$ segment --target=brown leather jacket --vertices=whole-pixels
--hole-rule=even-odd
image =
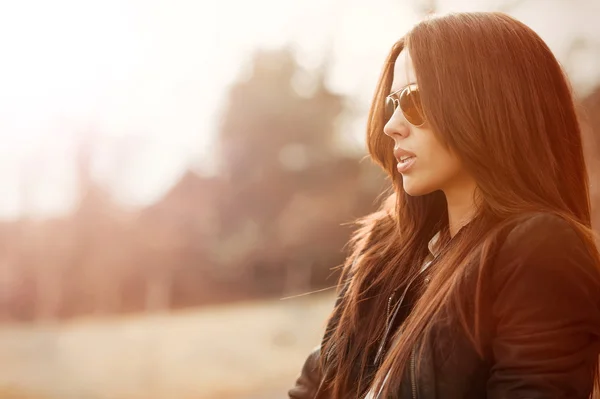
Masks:
[[[394,388],[394,399],[477,398],[503,399],[508,398],[589,398],[600,351],[600,270],[573,229],[566,221],[550,214],[535,214],[509,232],[500,250],[490,280],[489,304],[482,312],[489,327],[489,338],[485,343],[486,354],[483,358],[478,355],[467,337],[457,325],[457,321],[448,320],[435,324],[434,332],[429,341],[423,343],[424,351],[415,378],[406,377],[400,387]],[[287,393],[291,399],[314,399],[322,377],[319,363],[320,352],[318,347],[308,356],[294,387]],[[320,392],[318,399],[328,398],[327,392]]]

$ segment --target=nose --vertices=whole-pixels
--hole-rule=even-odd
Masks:
[[[383,130],[385,134],[394,139],[403,138],[407,137],[410,133],[410,129],[408,123],[404,118],[400,111],[396,110],[390,119],[385,125]]]

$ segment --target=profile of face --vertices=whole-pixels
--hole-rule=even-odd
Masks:
[[[403,188],[410,196],[418,196],[428,194],[441,189],[447,195],[452,191],[472,186],[474,182],[463,166],[458,156],[446,147],[437,137],[426,120],[417,112],[418,119],[409,117],[415,112],[404,113],[402,109],[408,110],[406,104],[411,103],[408,108],[416,106],[409,101],[418,96],[418,84],[413,64],[409,53],[406,48],[400,54],[395,64],[393,75],[393,81],[390,93],[395,93],[392,97],[397,104],[401,102],[401,106],[397,106],[391,117],[384,126],[384,133],[394,140],[394,154],[398,163],[397,167],[398,173],[402,173]],[[408,96],[400,96],[404,88],[409,88],[413,93]]]

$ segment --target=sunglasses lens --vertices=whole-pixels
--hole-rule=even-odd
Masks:
[[[392,98],[388,97],[387,97],[385,101],[385,120],[386,122],[390,120],[394,113],[396,108],[395,102]]]
[[[420,126],[424,123],[424,119],[421,105],[420,96],[417,88],[413,88],[411,89],[407,89],[402,92],[399,97],[400,106],[405,117],[408,122],[416,126]]]

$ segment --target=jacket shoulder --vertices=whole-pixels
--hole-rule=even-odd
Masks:
[[[586,244],[583,236],[573,224],[560,216],[548,213],[535,213],[518,219],[510,225],[503,244],[500,248],[498,257],[501,264],[517,260],[528,260],[532,261],[546,259],[556,256],[556,260],[568,260],[569,257],[595,268],[595,262],[593,253],[597,249]]]
[[[555,284],[577,284],[580,288],[590,292],[600,292],[600,267],[595,247],[587,244],[583,236],[572,223],[557,215],[546,213],[535,213],[520,220],[513,225],[508,232],[495,260],[493,269],[495,292],[516,285],[536,285],[553,282]]]

